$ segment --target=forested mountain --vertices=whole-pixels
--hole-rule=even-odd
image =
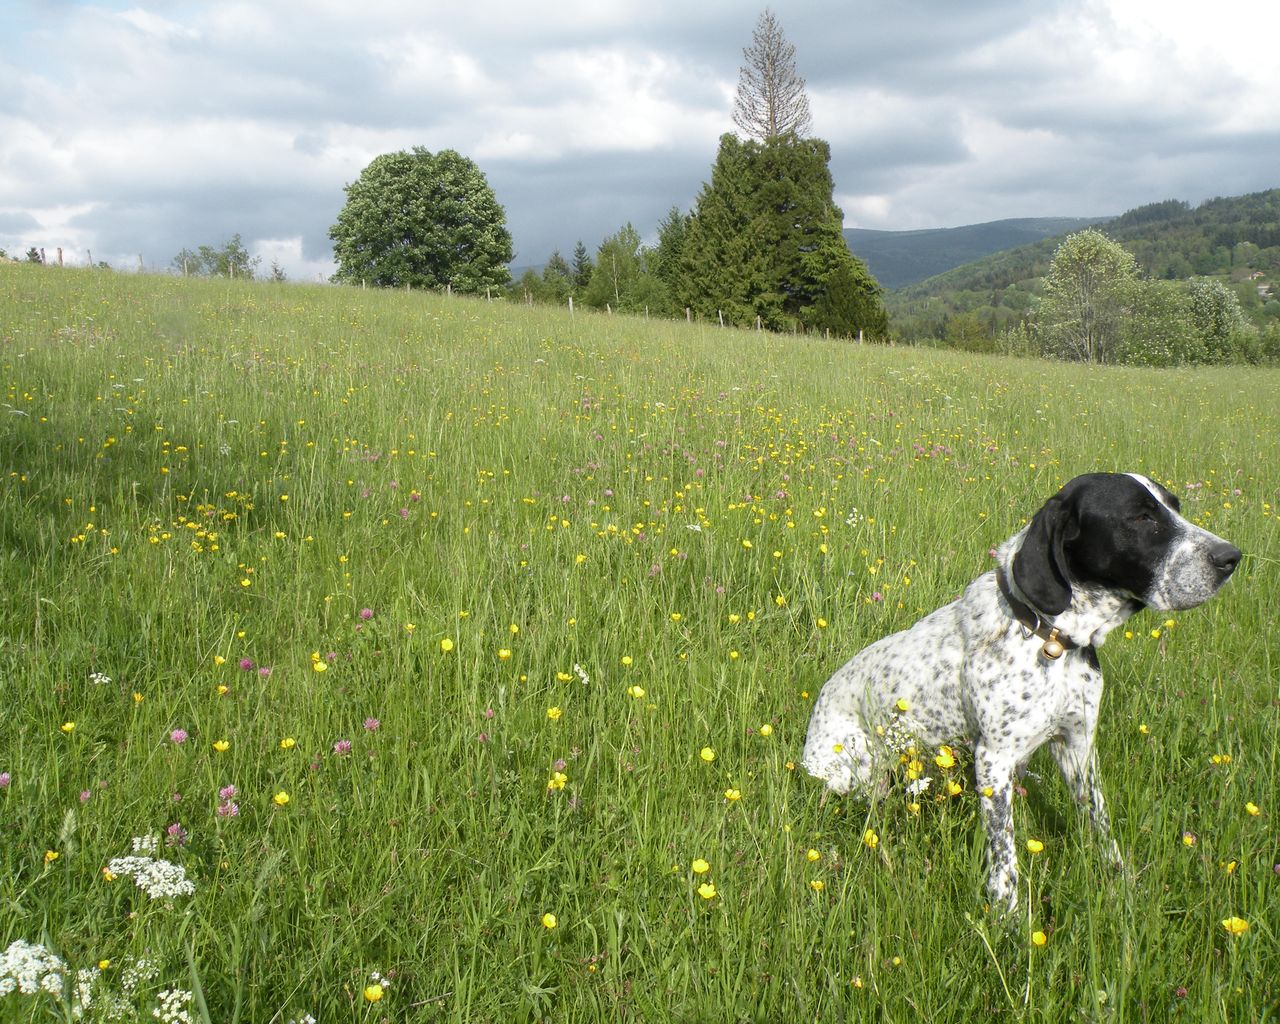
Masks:
[[[843,234],[852,251],[866,262],[873,275],[887,289],[901,288],[988,255],[1080,229],[1105,218],[1079,218],[1052,217],[1009,219],[951,228],[898,231],[846,228]]]
[[[1270,283],[1280,278],[1280,189],[1240,196],[1210,199],[1195,207],[1175,199],[1146,205],[1094,225],[1134,254],[1144,275],[1157,279],[1180,280],[1194,275],[1220,278],[1232,286],[1246,315],[1259,324],[1280,316],[1280,287]],[[956,342],[977,333],[990,337],[1024,320],[1040,287],[1043,276],[1062,237],[1056,236],[986,257],[887,294],[893,333],[906,340],[943,339]]]

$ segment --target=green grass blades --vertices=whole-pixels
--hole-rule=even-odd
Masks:
[[[0,268],[1,455],[0,498],[0,951],[0,1021],[148,1019],[260,1022],[345,1021],[1260,1020],[1276,1014],[1280,899],[1276,505],[1280,502],[1280,372],[1233,369],[1147,373],[866,346],[404,293],[196,281],[11,266]],[[853,651],[951,599],[1064,480],[1088,470],[1139,470],[1171,486],[1190,517],[1239,545],[1246,560],[1222,595],[1175,617],[1143,612],[1101,652],[1108,683],[1098,744],[1126,874],[1113,872],[1046,757],[1036,756],[1015,809],[1025,911],[1009,925],[984,909],[984,839],[963,754],[917,799],[896,788],[881,804],[828,800],[795,763],[817,689]]]

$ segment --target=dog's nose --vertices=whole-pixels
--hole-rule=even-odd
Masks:
[[[1212,548],[1210,555],[1210,559],[1213,565],[1220,573],[1224,580],[1231,575],[1237,566],[1242,556],[1242,552],[1233,545],[1224,541]]]

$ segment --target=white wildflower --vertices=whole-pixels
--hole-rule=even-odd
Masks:
[[[89,1009],[93,1003],[94,989],[99,973],[91,968],[82,968],[77,971],[72,1009],[74,1017],[78,1018],[83,1016],[85,1010]]]
[[[583,685],[587,685],[590,681],[589,677],[587,673],[580,664],[575,663],[573,667],[574,671],[577,675]]]
[[[192,997],[192,992],[174,989],[161,991],[158,996],[158,1005],[152,1010],[152,1016],[165,1024],[191,1024],[192,1019],[187,1006]]]
[[[132,993],[138,988],[149,983],[159,976],[161,966],[155,961],[140,957],[125,962],[121,974],[121,985],[126,993]]]
[[[908,752],[916,746],[916,740],[910,729],[901,718],[894,717],[884,725],[881,736],[886,746],[892,751],[899,754]]]
[[[96,685],[107,685],[112,682],[111,678],[104,673],[94,671],[90,676],[90,681]]]
[[[132,849],[135,854],[151,855],[155,853],[159,846],[159,837],[154,835],[132,838]]]
[[[925,776],[918,779],[912,780],[907,783],[905,787],[906,792],[911,796],[918,796],[927,791],[932,782],[931,777]]]
[[[186,878],[185,869],[180,865],[151,857],[158,849],[159,839],[155,835],[133,838],[134,855],[115,858],[108,863],[107,870],[116,877],[133,877],[135,884],[153,900],[194,894],[195,884]]]
[[[60,996],[63,986],[63,972],[67,969],[64,961],[41,945],[15,939],[0,957],[0,998],[16,991],[25,995],[33,995],[41,991]]]

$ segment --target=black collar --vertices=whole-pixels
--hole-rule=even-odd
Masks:
[[[1041,648],[1040,655],[1049,661],[1057,661],[1065,651],[1078,649],[1084,646],[1061,632],[1057,627],[1045,622],[1037,612],[1014,595],[1003,567],[998,567],[996,573],[998,586],[1013,614],[1028,636],[1034,635],[1045,641]]]

